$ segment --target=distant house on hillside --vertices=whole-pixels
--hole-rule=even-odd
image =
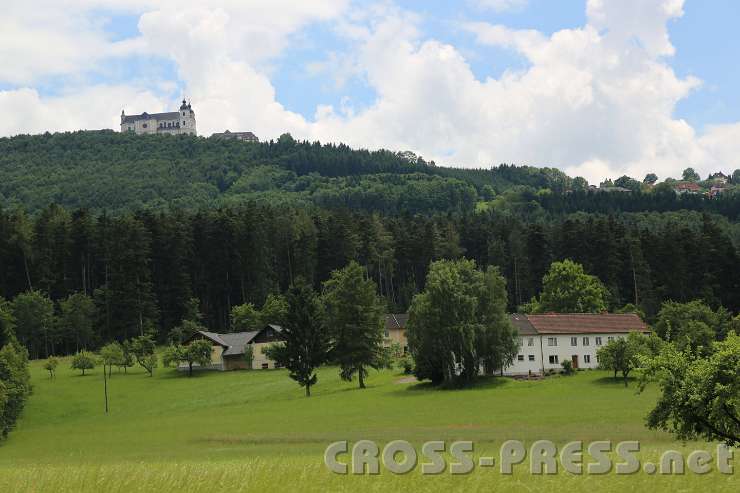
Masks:
[[[570,360],[575,368],[598,368],[596,353],[598,349],[612,340],[624,337],[631,332],[649,332],[647,325],[635,313],[623,314],[602,313],[598,314],[571,314],[549,313],[547,314],[510,314],[509,318],[514,327],[519,331],[520,348],[513,364],[504,370],[505,375],[518,375],[541,374],[549,370],[561,370],[563,361]],[[406,352],[408,345],[405,331],[409,314],[387,314],[383,345],[388,346],[393,342],[399,342]]]
[[[691,182],[678,182],[674,187],[674,191],[678,194],[697,194],[701,192],[701,187],[697,183]]]
[[[225,132],[219,133],[215,133],[211,135],[212,138],[219,139],[236,140],[248,142],[259,142],[258,137],[254,133],[250,132],[233,132],[226,130]]]
[[[715,182],[724,184],[728,182],[729,178],[730,177],[721,172],[716,172],[718,173],[714,173],[709,176],[709,181],[713,181]]]
[[[715,198],[722,193],[724,193],[727,189],[727,187],[722,183],[718,183],[720,184],[714,185],[710,188],[709,195],[710,198]]]
[[[595,188],[594,191],[599,192],[614,193],[612,192],[625,193],[631,193],[632,191],[630,189],[618,186],[601,186],[603,187]]]
[[[252,347],[253,351],[252,369],[261,369],[276,368],[275,363],[264,355],[262,350],[269,345],[283,340],[281,326],[270,324],[256,331],[222,334],[204,331],[198,331],[185,341],[185,345],[197,340],[206,340],[212,342],[211,363],[209,369],[225,371],[227,370],[248,369],[245,354],[248,347]]]

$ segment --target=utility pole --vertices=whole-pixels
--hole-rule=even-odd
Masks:
[[[108,414],[109,410],[108,397],[107,380],[107,376],[105,367],[105,363],[103,366],[104,386],[105,406],[105,413]]]

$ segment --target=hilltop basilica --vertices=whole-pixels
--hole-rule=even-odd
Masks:
[[[123,110],[121,114],[121,132],[133,132],[139,135],[146,134],[186,134],[197,135],[195,114],[190,104],[183,100],[178,112],[170,112],[149,114],[145,112],[139,115],[125,115]]]

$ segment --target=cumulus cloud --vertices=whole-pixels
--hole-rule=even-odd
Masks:
[[[473,0],[473,3],[479,7],[485,9],[490,9],[497,12],[522,10],[528,3],[528,0]]]
[[[249,129],[268,139],[288,130],[299,138],[346,143],[356,146],[414,151],[442,163],[463,166],[486,166],[503,162],[556,166],[593,181],[626,174],[641,178],[647,172],[676,176],[684,166],[693,166],[704,175],[718,167],[727,170],[740,166],[740,123],[709,127],[699,135],[688,123],[673,116],[676,105],[700,85],[698,78],[677,76],[669,64],[674,51],[668,35],[667,22],[683,14],[683,0],[590,0],[586,3],[587,23],[579,28],[561,30],[550,35],[481,22],[469,22],[461,25],[478,43],[516,51],[528,61],[528,68],[508,71],[496,78],[477,79],[461,50],[451,44],[423,36],[422,17],[388,2],[349,5],[346,0],[320,0],[298,3],[286,0],[215,1],[206,3],[186,0],[173,4],[163,0],[133,1],[125,5],[139,18],[137,37],[111,42],[95,16],[113,0],[70,2],[85,18],[52,28],[37,20],[40,31],[16,26],[20,38],[39,32],[61,37],[53,63],[12,59],[0,69],[0,81],[19,83],[20,87],[0,92],[0,111],[12,117],[0,123],[0,134],[74,128],[116,127],[118,106],[124,100],[127,112],[156,111],[174,103],[176,96],[146,83],[70,86],[54,97],[40,97],[33,82],[51,73],[76,73],[103,59],[140,54],[171,60],[176,65],[180,91],[192,98],[201,135],[215,131]],[[285,108],[279,101],[270,77],[275,63],[305,26],[319,22],[328,23],[345,44],[322,60],[295,70],[310,70],[336,80],[339,88],[347,78],[358,77],[376,93],[375,102],[359,110],[345,100],[339,108],[322,104],[310,120]],[[103,55],[90,55],[85,46],[92,39],[101,43]],[[521,2],[479,0],[491,8],[511,6]],[[81,46],[83,57],[74,53]]]

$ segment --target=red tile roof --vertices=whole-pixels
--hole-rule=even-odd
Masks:
[[[609,313],[597,314],[534,314],[526,315],[529,321],[538,333],[543,334],[597,333],[624,333],[633,331],[648,332],[648,328],[638,315],[633,313],[623,314],[613,314]]]

